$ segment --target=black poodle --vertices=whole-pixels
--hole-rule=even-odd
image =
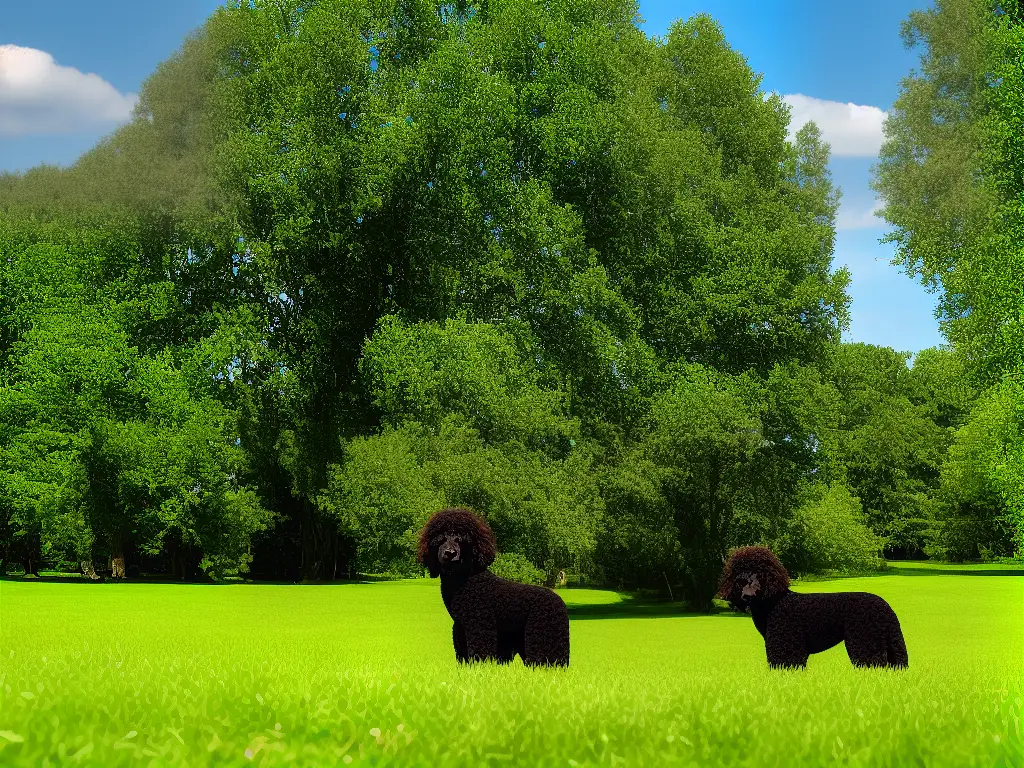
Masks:
[[[719,585],[718,597],[725,599],[737,610],[750,610],[756,628],[764,638],[768,661],[771,667],[806,667],[808,656],[828,649],[844,641],[851,662],[857,666],[907,668],[908,654],[898,618],[887,602],[877,595],[858,592],[802,594],[789,591],[789,575],[776,556],[766,547],[749,546],[736,549],[726,562]]]
[[[433,578],[440,575],[442,599],[453,620],[453,640],[458,662],[492,660],[504,663],[512,661],[517,652],[526,665],[568,665],[570,644],[568,611],[562,599],[550,589],[512,582],[496,576],[487,570],[497,554],[495,537],[488,525],[467,508],[448,508],[438,512],[427,522],[419,537],[418,557]]]

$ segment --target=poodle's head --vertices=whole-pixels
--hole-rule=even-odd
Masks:
[[[486,523],[470,510],[463,508],[446,508],[434,514],[420,533],[418,549],[418,559],[428,570],[432,578],[441,575],[470,575],[483,571],[491,565],[496,555],[496,542],[494,534]]]
[[[734,609],[744,611],[750,608],[760,600],[773,597],[786,591],[790,583],[788,573],[780,561],[768,548],[759,546],[748,546],[739,548],[733,551],[725,564],[719,584],[717,597],[727,600]]]

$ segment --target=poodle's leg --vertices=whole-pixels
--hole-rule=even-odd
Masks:
[[[475,617],[465,623],[466,651],[470,661],[495,660],[498,655],[498,634],[496,624],[492,618]]]
[[[529,617],[526,624],[523,660],[526,665],[542,665],[569,666],[570,638],[568,613],[564,603],[556,606],[545,607],[544,611],[537,611]]]
[[[499,635],[498,642],[497,661],[504,664],[513,661],[516,654],[519,649],[517,643],[518,635],[513,632],[506,632]]]
[[[888,633],[884,624],[880,625],[872,621],[864,625],[847,626],[845,642],[848,655],[854,666],[861,667],[880,667],[888,665],[887,653]]]
[[[461,624],[457,620],[453,624],[453,641],[456,657],[458,663],[464,663],[468,661],[468,655],[466,643],[466,638],[464,630]]]
[[[909,659],[904,637],[898,620],[894,617],[890,625],[887,646],[887,650],[888,666],[896,668],[907,668],[909,665]]]
[[[808,657],[806,646],[801,637],[793,637],[790,633],[777,630],[767,632],[766,643],[766,653],[769,666],[774,669],[785,668],[806,668]]]

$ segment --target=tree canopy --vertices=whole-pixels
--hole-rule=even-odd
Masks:
[[[414,535],[441,505],[468,505],[489,519],[509,569],[550,580],[562,569],[598,583],[680,591],[697,606],[709,607],[723,556],[735,544],[771,543],[796,570],[876,567],[880,553],[909,555],[951,544],[961,498],[1011,504],[1013,479],[972,496],[955,457],[990,453],[966,428],[981,378],[961,375],[978,357],[940,349],[920,354],[911,369],[895,351],[840,342],[848,320],[847,272],[832,265],[838,195],[828,169],[829,148],[812,123],[788,140],[790,112],[707,15],[675,23],[661,39],[638,29],[635,2],[500,0],[438,4],[424,0],[255,0],[222,7],[145,83],[133,119],[67,169],[45,167],[0,179],[0,530],[3,563],[108,566],[118,576],[135,567],[194,577],[345,578],[360,572],[414,573]],[[944,119],[962,125],[917,169],[918,101],[946,96],[960,69],[937,63],[897,106],[878,176],[906,263],[934,283],[949,226],[923,232],[919,222],[937,210],[918,192],[939,179],[959,179],[972,197],[949,193],[939,209],[979,243],[995,199],[1012,187],[1013,168],[980,148],[1015,141],[996,119],[1001,102]],[[906,36],[974,51],[942,33],[966,0],[949,0],[949,9],[912,17]],[[992,190],[974,192],[971,162],[1001,169]],[[980,14],[978,36],[996,28]],[[949,310],[949,337],[962,333]]]

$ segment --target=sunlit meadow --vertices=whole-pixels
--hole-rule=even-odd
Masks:
[[[842,646],[813,657],[806,672],[774,672],[767,669],[762,641],[747,616],[681,614],[668,609],[635,607],[617,593],[571,589],[561,591],[572,611],[572,662],[569,670],[530,670],[521,665],[457,668],[437,581],[422,580],[334,586],[0,583],[0,764],[7,766],[77,765],[547,765],[912,766],[1020,766],[1022,757],[1021,714],[1024,655],[1024,577],[920,568],[895,570],[877,577],[797,584],[802,591],[869,590],[887,598],[901,617],[912,663],[908,672],[853,670]]]

